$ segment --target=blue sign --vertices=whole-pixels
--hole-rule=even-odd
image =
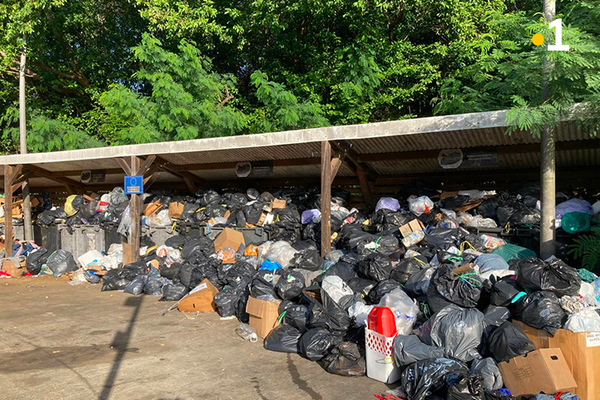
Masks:
[[[124,181],[124,188],[125,194],[143,194],[143,176],[139,175],[132,176],[125,176]]]

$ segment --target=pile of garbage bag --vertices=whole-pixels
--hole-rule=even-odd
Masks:
[[[143,237],[139,262],[123,264],[123,246],[114,243],[109,251],[84,266],[62,249],[50,255],[43,247],[27,253],[26,270],[35,275],[45,270],[56,275],[81,273],[81,280],[101,284],[102,290],[122,290],[133,295],[153,295],[163,301],[179,301],[200,288],[214,287],[214,309],[222,318],[235,318],[252,326],[253,304],[258,301],[274,306],[275,325],[257,330],[267,350],[298,354],[321,365],[328,373],[349,376],[361,376],[367,372],[365,335],[374,309],[389,308],[395,318],[392,362],[400,369],[398,396],[412,400],[429,398],[464,399],[509,399],[497,363],[532,352],[535,348],[516,321],[553,334],[559,329],[599,330],[600,281],[589,270],[583,274],[560,258],[541,260],[534,250],[503,234],[511,228],[540,225],[539,192],[535,188],[513,193],[470,191],[442,193],[415,186],[413,193],[402,192],[396,197],[382,197],[372,212],[349,208],[347,192],[334,193],[331,203],[332,225],[331,251],[322,255],[320,232],[321,199],[317,190],[295,189],[261,193],[253,189],[238,193],[203,190],[192,196],[173,196],[167,193],[144,194],[142,224],[151,228],[175,226],[173,235],[159,244]],[[45,210],[36,217],[38,225],[58,223],[119,224],[119,233],[126,234],[130,230],[129,200],[119,187],[97,199],[72,195],[62,207]],[[575,231],[577,212],[591,216],[584,220],[595,224],[591,203],[574,197],[557,208],[557,218]],[[268,234],[261,239],[246,237],[245,230],[264,229]],[[199,224],[203,229],[188,229]]]

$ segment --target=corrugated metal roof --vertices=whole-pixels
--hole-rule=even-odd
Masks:
[[[320,158],[320,141],[345,141],[359,155],[420,151],[432,151],[444,149],[525,145],[539,143],[540,139],[525,132],[516,132],[507,136],[504,122],[505,112],[500,111],[386,122],[382,123],[310,129],[266,134],[187,141],[111,147],[61,152],[5,156],[0,156],[0,164],[33,164],[51,172],[76,171],[91,169],[119,169],[118,157],[157,155],[177,166],[199,164],[233,163],[243,161],[314,159]],[[434,157],[429,154],[427,159],[379,161],[368,162],[369,166],[380,176],[422,173],[431,173],[443,171]],[[600,146],[594,145],[586,149],[557,151],[557,167],[600,166]],[[500,151],[498,169],[534,168],[539,166],[540,158],[537,152],[509,154]],[[270,178],[316,178],[320,176],[320,166],[312,161],[309,165],[287,166],[276,166]],[[591,137],[575,123],[565,122],[556,129],[557,142],[589,140],[600,140]],[[214,169],[189,171],[205,180],[213,182],[237,180],[234,169]],[[160,173],[155,176],[157,182],[181,182],[181,179],[169,173]],[[32,186],[59,186],[55,181],[35,177],[31,182]],[[345,162],[337,174],[341,177],[354,177],[354,171]],[[117,184],[122,182],[122,174],[107,175],[106,183]],[[70,178],[79,181],[77,173]]]

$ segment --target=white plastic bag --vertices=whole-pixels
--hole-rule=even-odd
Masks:
[[[168,209],[164,209],[160,211],[154,216],[150,217],[144,217],[146,225],[150,227],[163,227],[170,226],[172,222],[171,218],[169,217],[169,213]]]
[[[357,302],[348,308],[348,312],[350,317],[354,319],[356,327],[368,327],[368,316],[373,308],[376,306],[372,305],[367,305],[361,302]]]
[[[565,325],[565,328],[574,332],[600,332],[600,316],[593,307],[587,307],[581,311],[570,315]]]
[[[434,206],[433,200],[426,196],[422,196],[411,200],[408,200],[409,206],[410,211],[417,216],[419,216],[425,213],[430,213]]]
[[[128,205],[122,214],[122,218],[120,223],[118,229],[117,228],[118,233],[124,236],[128,236],[130,232],[131,228],[131,223],[130,206]]]
[[[474,216],[465,212],[461,212],[463,213],[459,213],[459,218],[462,223],[469,227],[488,228],[497,228],[497,223],[493,219],[489,218],[484,218],[480,215]]]
[[[400,335],[407,335],[411,334],[413,326],[416,320],[419,310],[418,306],[415,303],[402,289],[397,288],[383,296],[378,305],[381,307],[387,307],[391,309],[395,316],[396,320],[397,333]]]
[[[272,261],[277,262],[284,268],[288,268],[297,251],[291,246],[291,244],[285,241],[277,241],[270,246],[269,252],[266,258]]]
[[[353,295],[353,291],[348,286],[339,276],[331,275],[324,278],[322,284],[322,289],[337,303],[339,303],[340,299],[348,295]]]

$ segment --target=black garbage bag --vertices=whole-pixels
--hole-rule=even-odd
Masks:
[[[124,290],[127,285],[130,281],[124,278],[119,275],[119,271],[115,269],[108,271],[103,277],[103,285],[101,289],[102,291],[119,290]]]
[[[327,330],[314,328],[309,330],[302,335],[299,345],[300,354],[311,361],[318,361],[325,357],[335,345],[336,341],[333,335]]]
[[[525,355],[531,351],[535,350],[534,344],[528,339],[526,335],[520,327],[510,322],[507,321],[494,330],[489,339],[488,345],[489,351],[497,362],[507,361],[513,358],[521,355]]]
[[[47,227],[53,224],[56,219],[65,219],[68,217],[61,206],[55,210],[46,210],[41,213],[37,216],[36,224],[45,227]]]
[[[440,311],[441,309],[450,304],[455,304],[467,308],[477,307],[481,294],[482,283],[478,275],[469,273],[458,275],[453,272],[454,267],[443,265],[437,269],[430,282],[427,294],[428,302],[434,312]]]
[[[234,287],[227,287],[216,294],[214,298],[214,303],[217,308],[217,311],[221,317],[229,317],[235,315],[237,310],[238,304],[240,298],[240,294],[238,290]]]
[[[366,278],[379,282],[389,279],[393,268],[389,257],[379,254],[371,254],[358,264],[358,270],[361,275]]]
[[[305,280],[303,275],[299,272],[291,270],[292,271],[287,271],[281,270],[280,277],[276,285],[275,284],[275,289],[280,298],[288,300],[292,300],[297,298],[301,295],[303,290],[305,286]]]
[[[145,275],[148,271],[148,267],[144,261],[139,261],[134,263],[128,264],[124,266],[119,270],[119,274],[124,278],[131,281],[140,275]]]
[[[257,200],[260,195],[260,194],[257,189],[251,188],[250,188],[246,190],[246,195],[249,201]]]
[[[65,250],[61,249],[57,250],[49,256],[46,263],[48,267],[53,273],[54,277],[59,277],[68,272],[72,272],[77,270],[78,268],[74,258],[72,254]]]
[[[404,258],[398,262],[398,263],[394,268],[391,273],[390,278],[397,281],[403,285],[406,284],[410,277],[418,272],[422,270],[422,264],[417,261],[413,258]]]
[[[202,199],[201,206],[206,206],[210,204],[218,203],[221,201],[221,197],[216,191],[212,190],[209,190],[203,193]]]
[[[417,335],[423,342],[427,344],[445,348],[446,352],[446,356],[466,362],[471,361],[480,357],[477,349],[481,342],[484,326],[483,321],[485,315],[478,310],[473,308],[469,309],[464,309],[455,305],[450,305],[435,314],[424,324],[416,330]]]
[[[158,301],[178,301],[185,296],[188,292],[188,288],[181,284],[170,283],[162,286],[162,298]]]
[[[145,275],[137,275],[132,281],[128,283],[124,290],[125,293],[128,293],[134,295],[138,295],[143,293],[143,290],[145,285],[147,281],[147,276]]]
[[[427,294],[431,279],[437,270],[437,268],[430,267],[421,269],[418,273],[414,274],[409,278],[404,286],[405,292],[410,296],[414,298],[422,296]]]
[[[424,343],[415,335],[399,335],[394,339],[393,350],[394,358],[397,366],[401,367],[401,368],[421,360],[443,357],[445,350],[441,347],[431,346]]]
[[[414,219],[414,215],[407,213],[403,213],[399,211],[393,211],[389,209],[380,209],[374,213],[371,217],[371,224],[376,226],[378,232],[380,232],[392,229],[397,229],[402,226]]]
[[[291,303],[283,308],[280,304],[279,312],[280,316],[284,312],[283,322],[287,325],[291,326],[295,328],[301,333],[307,332],[310,318],[310,310],[308,305],[302,304],[297,304]],[[284,303],[282,301],[282,306]]]
[[[326,329],[333,333],[343,333],[347,331],[351,324],[351,320],[347,311],[340,305],[333,300],[326,291],[313,286],[303,291],[303,297],[309,301],[309,305],[310,315],[309,324],[311,328]]]
[[[295,328],[287,324],[283,324],[276,327],[268,334],[263,343],[265,349],[278,352],[289,353],[299,353],[299,344],[302,334]]]
[[[496,210],[498,206],[498,200],[495,198],[491,198],[485,200],[475,209],[477,214],[483,216],[484,218],[488,218],[497,219],[497,215]]]
[[[251,279],[246,277],[241,280],[237,285],[238,301],[235,314],[238,321],[244,323],[248,323],[250,317],[246,310],[247,303],[249,298],[250,290],[250,285]]]
[[[152,276],[148,276],[146,283],[143,288],[144,294],[148,295],[157,296],[162,295],[162,287],[166,284],[165,279],[155,275],[150,275]]]
[[[238,261],[233,264],[227,264],[215,265],[216,269],[218,273],[218,277],[220,281],[231,286],[235,286],[243,279],[251,280],[256,273],[256,269],[250,264],[246,262],[242,261]]]
[[[542,329],[554,335],[558,329],[562,328],[566,320],[567,316],[561,307],[557,297],[554,293],[545,291],[539,291],[526,296],[518,305],[519,312],[521,321],[526,324],[537,329]]]
[[[178,278],[181,265],[182,264],[175,263],[170,266],[164,265],[160,265],[159,270],[160,276],[161,276],[168,279],[172,281],[177,281],[176,283],[180,282]]]
[[[455,384],[449,387],[446,400],[485,400],[485,390],[483,386],[482,377],[478,375],[468,375],[463,377]]]
[[[369,243],[374,242],[378,239],[379,236],[368,233],[363,230],[361,226],[354,224],[345,224],[340,230],[336,243],[336,248],[343,248],[352,251],[360,249],[364,250],[364,246]]]
[[[325,277],[333,275],[338,276],[345,282],[348,282],[352,279],[358,277],[357,268],[352,265],[347,263],[343,261],[339,261],[317,277],[315,280],[316,282],[321,283]]]
[[[40,273],[43,264],[47,262],[50,255],[47,249],[42,247],[28,254],[26,258],[26,267],[29,273],[36,275]]]
[[[552,292],[560,297],[567,295],[571,296],[579,294],[581,283],[581,279],[575,269],[569,266],[559,259],[547,262],[535,257],[523,259],[518,261],[518,270],[517,281],[522,287],[531,292],[540,290]]]
[[[381,236],[377,241],[377,246],[375,251],[379,254],[386,255],[384,256],[389,256],[397,251],[399,247],[399,242],[397,238],[393,236],[385,235],[387,236]]]
[[[332,374],[344,376],[364,376],[366,372],[366,365],[365,358],[360,354],[359,347],[356,343],[348,342],[342,342],[334,347],[331,352],[319,361],[319,364],[328,372]]]
[[[165,240],[164,245],[170,247],[181,250],[184,246],[186,242],[185,238],[179,235],[175,235],[170,237]]]
[[[424,243],[437,249],[446,249],[452,246],[458,246],[464,237],[465,233],[461,229],[457,228],[434,228],[425,235]]]
[[[481,343],[478,351],[482,356],[486,356],[491,353],[489,353],[489,340],[493,332],[506,321],[511,317],[511,313],[507,308],[503,307],[495,306],[490,304],[486,309],[484,313],[484,330]]]
[[[323,265],[324,261],[319,252],[316,248],[314,249],[310,248],[298,252],[295,256],[291,263],[296,268],[300,268],[312,271],[317,271],[323,269]]]
[[[269,273],[266,271],[260,271],[254,278],[252,282],[251,291],[250,295],[255,298],[259,298],[272,297],[270,298],[278,299],[274,286],[269,278]]]
[[[379,282],[369,293],[368,297],[370,304],[378,304],[383,296],[392,291],[399,288],[401,289],[402,285],[398,282],[394,280],[389,279],[384,281]]]
[[[512,302],[512,301],[521,291],[516,280],[511,277],[504,277],[493,284],[491,291],[490,299],[490,303],[497,306],[509,306]]]
[[[483,388],[487,390],[496,390],[501,389],[504,385],[503,381],[502,376],[496,363],[493,358],[483,358],[485,359],[474,360],[470,368],[470,374],[477,375],[481,376]]]
[[[357,277],[351,279],[347,282],[348,286],[352,289],[354,293],[358,293],[363,295],[368,296],[370,292],[377,284],[377,282],[367,279]]]
[[[471,197],[464,195],[459,195],[455,196],[447,197],[439,201],[439,207],[442,209],[452,210],[456,208],[469,201]]]
[[[413,400],[425,400],[430,395],[445,387],[449,387],[456,383],[464,376],[468,374],[468,370],[465,364],[458,361],[439,357],[441,358],[432,358],[418,361],[408,366],[401,374],[399,391],[403,396]]]
[[[199,264],[199,260],[208,257],[214,253],[214,246],[211,240],[207,237],[203,237],[201,238],[195,238],[187,241],[181,251],[181,257],[185,260],[191,263],[195,264]]]

